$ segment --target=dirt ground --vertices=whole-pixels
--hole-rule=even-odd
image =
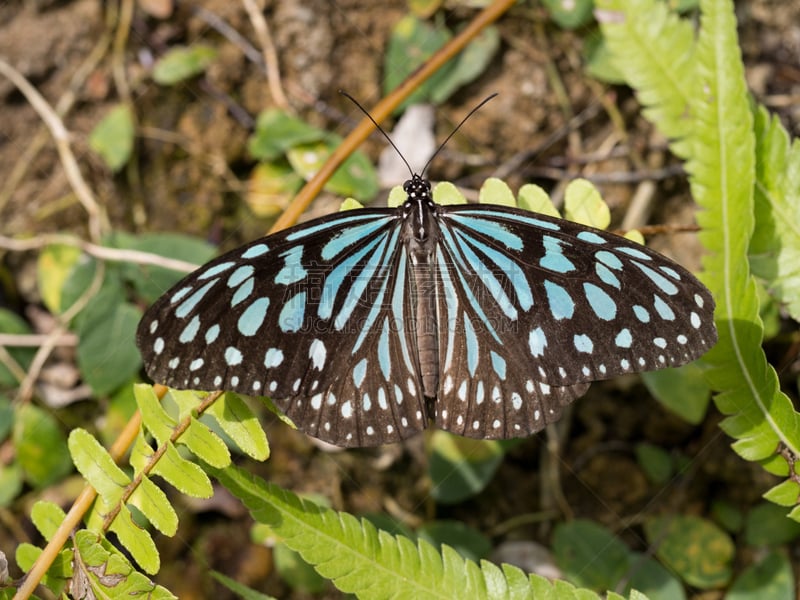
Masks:
[[[0,57],[20,71],[62,115],[81,169],[114,228],[132,232],[177,230],[204,238],[227,249],[264,234],[272,221],[251,214],[242,200],[252,163],[245,146],[257,114],[273,104],[263,68],[245,49],[259,47],[243,4],[226,0],[178,3],[165,19],[145,13],[171,7],[168,0],[141,2],[134,13],[128,39],[118,48],[102,1],[0,0]],[[436,110],[436,133],[441,140],[475,104],[493,91],[500,96],[477,113],[431,167],[432,179],[447,179],[469,190],[500,169],[513,187],[532,180],[559,195],[564,182],[576,176],[594,178],[611,207],[616,226],[624,219],[645,168],[654,187],[649,223],[690,224],[693,220],[687,185],[665,143],[640,116],[637,103],[628,89],[604,85],[585,76],[582,50],[590,31],[566,32],[553,25],[538,2],[522,2],[498,23],[501,48],[484,73]],[[629,546],[642,550],[642,537],[630,533],[629,522],[664,510],[707,515],[711,499],[723,496],[738,507],[752,506],[774,482],[761,468],[737,458],[717,426],[720,417],[712,410],[702,426],[691,426],[659,407],[636,378],[596,384],[565,419],[557,446],[562,495],[573,516],[593,520],[620,532]],[[252,467],[271,480],[296,492],[325,494],[336,508],[357,514],[383,512],[410,524],[435,517],[461,520],[489,535],[508,519],[559,504],[540,473],[548,459],[544,434],[526,441],[511,452],[487,490],[470,501],[451,507],[435,506],[429,495],[423,437],[382,449],[327,453],[277,423],[269,428],[272,456],[266,464]],[[380,100],[384,53],[392,26],[409,11],[405,2],[267,0],[265,14],[274,38],[284,88],[299,117],[345,136],[360,117],[337,90],[344,88],[368,107]],[[43,131],[42,120],[9,81],[0,77],[0,234],[26,237],[65,231],[88,236],[86,214],[71,190],[53,143]],[[248,521],[235,506],[197,506],[175,497],[182,511],[179,535],[159,540],[164,568],[157,579],[182,598],[226,597],[208,581],[210,567],[279,597],[294,597],[273,572],[270,550],[248,543]],[[800,132],[800,1],[753,0],[737,3],[742,47],[753,96],[776,112],[794,137]],[[135,103],[138,126],[134,167],[113,176],[88,146],[89,131],[120,98],[120,79]],[[153,61],[172,45],[202,42],[218,47],[219,55],[205,76],[170,88],[157,85],[146,75]],[[27,306],[39,304],[34,277],[35,253],[0,253],[1,300],[24,314]],[[633,447],[643,440],[689,457],[692,467],[667,491],[648,482],[634,458]],[[649,244],[693,269],[697,266],[697,249],[686,235],[656,237]],[[531,539],[549,544],[548,524],[531,524],[494,539]],[[467,23],[476,11],[455,1],[439,17],[453,29]],[[335,210],[339,199],[323,193],[311,211],[314,215]],[[0,525],[0,549],[13,558],[15,542]],[[364,148],[375,161],[384,143],[374,135]],[[606,108],[615,105],[626,127],[620,132]],[[245,39],[236,43],[221,33],[223,23]],[[24,522],[24,504],[18,503],[14,517]],[[85,414],[97,413],[91,400],[83,402]]]

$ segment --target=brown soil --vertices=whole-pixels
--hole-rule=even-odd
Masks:
[[[124,51],[108,47],[86,77],[75,78],[102,37],[110,35],[100,3],[91,0],[0,2],[0,56],[21,72],[53,106],[75,95],[64,121],[83,174],[116,229],[135,232],[177,230],[205,238],[227,249],[263,234],[271,221],[251,215],[242,200],[252,162],[245,146],[257,113],[273,105],[263,69],[215,29],[214,21],[225,22],[255,47],[259,47],[242,3],[217,0],[179,4],[170,17],[158,20],[137,7]],[[550,23],[538,3],[521,3],[500,23],[501,49],[484,73],[437,110],[437,135],[441,140],[473,106],[492,91],[501,95],[476,114],[432,167],[432,177],[472,187],[522,153],[533,151],[506,178],[514,186],[533,180],[558,194],[563,181],[576,176],[616,176],[638,171],[636,165],[677,166],[626,88],[603,86],[584,75],[582,51],[585,32],[564,32]],[[735,457],[712,409],[702,427],[688,425],[659,407],[638,380],[597,384],[573,408],[558,444],[560,484],[570,515],[608,525],[639,551],[644,549],[638,525],[647,516],[664,511],[708,515],[712,501],[722,498],[745,510],[775,481],[759,467]],[[388,448],[328,454],[278,423],[269,424],[272,459],[253,468],[272,481],[299,493],[323,493],[335,508],[358,514],[388,512],[393,518],[413,524],[436,517],[461,520],[487,534],[509,519],[547,507],[564,508],[541,469],[547,463],[544,434],[526,441],[512,450],[487,490],[471,500],[452,507],[435,506],[429,495],[423,437]],[[407,12],[406,2],[268,0],[266,13],[279,57],[283,86],[298,114],[309,122],[345,135],[360,117],[336,91],[343,87],[368,107],[381,97],[382,59],[392,26]],[[46,134],[40,151],[26,155],[43,130],[41,118],[7,80],[0,78],[0,235],[29,236],[68,231],[87,237],[87,216],[70,187],[54,146]],[[270,550],[248,543],[249,518],[219,506],[197,506],[173,495],[182,515],[178,536],[159,539],[163,568],[157,579],[182,598],[227,597],[207,576],[210,568],[279,597],[295,597],[273,571]],[[799,130],[800,3],[757,0],[739,3],[740,34],[749,80],[756,98],[775,111],[795,136]],[[124,74],[139,122],[134,166],[113,177],[87,146],[90,130],[121,97],[114,78]],[[220,55],[205,76],[171,88],[159,86],[146,76],[151,61],[173,45],[202,42],[217,47]],[[675,171],[655,181],[651,222],[675,225],[693,222],[685,177]],[[687,458],[692,467],[665,487],[650,484],[638,466],[632,449],[644,440]],[[17,310],[39,301],[32,279],[33,254],[6,253],[0,268]],[[654,239],[652,245],[692,268],[697,266],[697,249],[685,234]],[[599,184],[619,225],[638,183]],[[534,539],[548,546],[553,523],[520,526],[501,539]],[[468,21],[475,11],[459,7],[442,13],[453,30]],[[0,548],[11,559],[18,542],[13,530],[0,525]],[[624,118],[626,143],[599,100],[612,102]],[[338,199],[323,194],[312,213],[335,211]],[[374,160],[383,144],[376,135],[364,147]],[[24,502],[11,506],[19,522],[27,520]],[[141,4],[170,7],[168,0],[152,0]]]

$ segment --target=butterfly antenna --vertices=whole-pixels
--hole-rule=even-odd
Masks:
[[[498,95],[498,93],[493,93],[483,100],[469,112],[440,145],[433,154],[423,168],[420,175],[424,174],[430,164],[433,160],[453,136],[470,117],[492,99]]]
[[[373,123],[377,129],[386,139],[395,150],[407,167],[412,177],[414,176],[413,170],[408,162],[395,144],[389,136],[375,120],[370,114],[357,100],[344,90],[339,90],[339,93],[347,98],[357,106],[369,119]]]

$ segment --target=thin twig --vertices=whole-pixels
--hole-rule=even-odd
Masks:
[[[543,141],[533,148],[522,151],[514,155],[504,163],[496,168],[492,176],[502,179],[506,179],[512,173],[519,171],[522,165],[541,153],[580,127],[599,113],[601,109],[601,105],[595,102],[591,104],[566,123],[548,135]]]
[[[7,347],[39,347],[47,341],[51,334],[0,334],[0,348]],[[56,341],[57,346],[75,347],[78,342],[78,336],[71,332],[64,332]]]
[[[111,38],[110,32],[105,30],[96,44],[84,61],[75,72],[70,82],[68,91],[61,96],[55,106],[55,112],[62,118],[71,110],[78,98],[78,90],[82,89],[86,80],[106,54]],[[0,213],[34,162],[34,159],[45,144],[48,138],[46,126],[41,126],[25,149],[19,155],[18,159],[4,181],[0,193]]]
[[[0,362],[7,370],[11,372],[12,376],[19,382],[23,381],[25,377],[25,371],[14,358],[8,353],[3,344],[0,344]]]
[[[95,244],[67,234],[43,234],[35,238],[20,240],[0,235],[0,248],[12,251],[20,251],[36,250],[51,245],[67,245],[77,247],[91,256],[103,260],[144,265],[153,265],[181,272],[190,272],[196,270],[198,265],[190,262],[169,258],[143,251],[112,248]]]
[[[192,12],[214,30],[240,49],[247,59],[263,68],[266,74],[266,67],[262,54],[243,36],[234,28],[216,14],[198,5],[192,5]]]
[[[112,57],[112,70],[117,92],[121,100],[126,103],[129,103],[131,98],[130,87],[126,76],[125,61],[125,48],[128,40],[134,9],[134,0],[123,0],[120,4],[114,38]]]
[[[601,172],[590,174],[583,174],[579,176],[596,184],[609,184],[638,183],[644,181],[658,181],[686,174],[681,165],[676,164],[660,168],[648,169],[636,171]],[[526,178],[550,179],[556,181],[563,180],[571,174],[569,170],[560,168],[543,166],[544,167],[532,167],[524,171]]]
[[[267,79],[273,101],[278,107],[288,111],[291,107],[282,87],[278,57],[267,22],[261,10],[256,4],[255,0],[242,0],[244,6],[261,46],[264,62],[267,72]]]
[[[53,138],[66,174],[72,188],[89,216],[89,231],[91,238],[95,241],[100,241],[103,231],[110,229],[107,219],[82,176],[76,159],[69,145],[69,134],[62,121],[50,105],[28,81],[23,75],[0,57],[0,74],[9,79],[24,96],[47,126]]]

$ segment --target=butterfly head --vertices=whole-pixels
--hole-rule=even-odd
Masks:
[[[431,186],[429,181],[417,174],[413,174],[412,178],[406,181],[402,187],[408,196],[408,200],[414,202],[423,202],[431,200]]]

